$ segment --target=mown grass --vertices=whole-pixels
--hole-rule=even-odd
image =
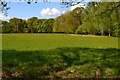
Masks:
[[[108,48],[110,49],[105,49],[87,48],[60,48],[56,49],[47,51],[25,51],[7,50],[3,50],[3,75],[5,78],[5,74],[11,78],[29,78],[27,79],[34,78],[62,78],[60,79],[65,78],[104,78],[117,77],[120,75],[119,70],[120,72],[119,64],[120,66],[120,56],[118,53],[118,49]]]
[[[75,36],[71,36],[68,34],[2,34],[2,41],[3,45],[2,46],[3,50],[17,50],[22,51],[27,50],[27,51],[31,50],[29,51],[42,50],[48,50],[57,48],[70,47],[76,47],[93,48],[102,48],[100,49],[107,48],[118,48],[118,38],[112,37],[85,37]]]
[[[119,53],[120,49],[118,49],[118,39],[113,37],[88,37],[72,36],[64,34],[3,34],[2,39],[3,47],[2,51],[3,71],[3,78],[6,79],[11,78],[12,80],[15,79],[15,80],[19,78],[19,79],[23,78],[27,79],[52,78],[58,79],[69,78],[107,78],[114,77],[116,78],[120,76],[120,71],[119,67],[120,63],[120,57]]]

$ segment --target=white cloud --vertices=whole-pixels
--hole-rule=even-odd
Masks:
[[[67,11],[62,11],[62,14],[65,14],[66,12]]]
[[[82,7],[85,8],[84,4],[79,3],[81,4],[76,4],[73,6],[71,6],[71,10],[73,10],[78,7]]]
[[[0,20],[8,20],[12,18],[12,17],[7,16],[3,13],[0,13]]]
[[[54,8],[50,9],[51,8],[43,8],[41,12],[41,15],[45,17],[56,17],[60,15],[60,11],[58,9]]]

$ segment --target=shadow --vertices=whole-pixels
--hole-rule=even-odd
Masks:
[[[87,75],[93,71],[91,70],[95,70],[100,69],[101,75],[99,76],[109,76],[110,73],[110,75],[115,76],[120,76],[120,71],[119,67],[120,63],[120,55],[119,53],[120,49],[109,48],[107,49],[88,48],[79,48],[75,47],[77,48],[58,48],[53,50],[43,51],[45,50],[37,51],[26,51],[8,50],[2,50],[2,62],[3,74],[3,78],[7,78],[6,75],[9,76],[8,78],[46,78],[62,78],[60,75],[63,74],[70,74],[66,70],[71,67],[76,66],[80,67],[81,73],[78,68],[75,68],[76,72],[78,72],[78,70],[81,74],[86,75],[86,73],[88,73]],[[109,74],[107,73],[104,71],[108,70]],[[65,71],[67,72],[61,73],[59,72]],[[71,75],[72,73],[70,71]],[[94,77],[96,76],[95,74]],[[59,73],[59,76],[58,74]]]

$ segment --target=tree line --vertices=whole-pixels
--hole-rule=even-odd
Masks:
[[[27,20],[17,18],[13,18],[8,21],[10,22],[4,21],[2,21],[2,32],[5,33],[34,33],[49,32],[53,32],[52,29],[53,29],[54,19],[50,18],[52,19],[38,19],[37,17],[33,17],[31,18],[30,18]]]
[[[89,2],[85,8],[81,7],[77,7],[77,8],[71,11],[68,11],[54,19],[50,18],[51,19],[39,19],[36,17],[29,18],[28,20],[25,20],[17,18],[13,18],[8,21],[10,22],[4,21],[2,21],[2,32],[5,33],[41,33],[45,32],[50,33],[54,32],[61,33],[65,33],[82,34],[90,34],[101,35],[118,36],[119,34],[120,28],[120,2]]]

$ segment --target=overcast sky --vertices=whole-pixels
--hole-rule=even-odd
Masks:
[[[9,2],[8,5],[10,8],[7,13],[8,13],[8,16],[3,15],[5,14],[0,13],[0,19],[5,20],[9,20],[9,19],[14,17],[26,19],[33,17],[37,17],[41,19],[45,18],[49,19],[47,18],[55,18],[59,16],[65,12],[65,11],[69,11],[75,9],[76,7],[80,7],[80,6],[84,7],[82,2],[82,4],[81,4],[66,8],[64,7],[66,6],[61,5],[60,2],[52,2],[48,3],[40,2],[36,3],[28,4],[25,2]]]

